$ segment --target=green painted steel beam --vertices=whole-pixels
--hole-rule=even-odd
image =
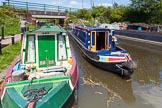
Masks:
[[[34,79],[32,82],[32,84],[43,83],[52,82],[61,81],[70,80],[70,76],[57,76],[59,77],[55,76],[57,77],[44,78],[40,79]],[[29,85],[30,82],[31,84],[31,80],[23,80],[25,81],[13,82],[5,85],[6,88],[8,88],[16,86],[20,86]]]

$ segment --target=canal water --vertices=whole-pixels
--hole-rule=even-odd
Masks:
[[[74,47],[76,57],[79,69],[80,74],[78,92],[78,105],[73,107],[80,108],[162,108],[162,52],[159,52],[155,50],[153,52],[152,49],[149,50],[145,48],[140,47],[137,45],[130,45],[122,44],[122,42],[118,44],[125,49],[128,50],[134,60],[137,62],[138,66],[131,78],[123,78],[117,75],[110,72],[107,72],[96,67],[92,65],[83,58],[80,53],[77,47]],[[77,46],[74,44],[73,42],[73,46]]]
[[[107,72],[95,67],[85,60],[81,55],[78,49],[74,43],[73,44],[73,48],[77,61],[78,65],[78,69],[80,73],[78,88],[78,103],[75,107],[74,105],[73,108],[162,108],[162,52],[154,51],[150,50],[140,47],[137,45],[130,45],[122,44],[122,42],[118,44],[125,49],[128,50],[134,60],[137,62],[138,66],[134,73],[131,77],[126,79],[119,76],[110,72]]]

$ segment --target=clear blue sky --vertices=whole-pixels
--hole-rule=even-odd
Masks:
[[[130,4],[130,0],[17,0],[16,1],[30,2],[44,4],[56,5],[68,7],[78,8],[82,8],[82,1],[83,1],[83,8],[90,8],[91,6],[91,2],[89,1],[94,1],[94,5],[96,6],[101,5],[112,6],[112,3],[115,2],[119,4],[120,5],[126,5]],[[6,0],[0,0],[0,2],[4,1]]]

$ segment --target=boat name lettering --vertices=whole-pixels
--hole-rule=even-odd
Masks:
[[[42,34],[51,34],[48,32],[42,32]]]
[[[66,35],[66,33],[62,33],[62,35]]]
[[[120,52],[111,52],[111,55],[117,54],[120,55],[122,53]]]

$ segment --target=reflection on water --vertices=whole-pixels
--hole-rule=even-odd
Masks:
[[[150,50],[139,49],[138,47],[133,47],[125,45],[122,45],[122,47],[126,48],[131,54],[133,59],[137,61],[138,65],[138,67],[136,71],[135,70],[135,74],[133,74],[133,79],[140,82],[145,83],[153,83],[151,82],[159,83],[160,81],[160,73],[162,70],[162,54],[159,52],[153,52]]]
[[[79,51],[79,50],[73,42],[72,44],[75,51],[74,52],[77,60],[80,77],[79,80],[78,105],[76,106],[79,108],[161,108],[162,104],[162,52],[157,52],[149,50],[142,49],[134,46],[122,44],[119,45],[121,46],[125,49],[131,54],[133,59],[138,63],[138,67],[132,76],[131,79],[124,79],[117,75],[110,72],[107,72],[95,67],[85,60],[81,55]],[[96,83],[98,85],[87,85],[83,82],[83,78],[86,79],[90,79],[88,80],[92,83]]]
[[[131,79],[124,79],[119,76],[109,72],[107,72],[95,67],[85,60],[81,55],[78,49],[74,43],[72,43],[73,46],[75,51],[77,60],[79,67],[80,77],[83,77],[89,79],[90,79],[94,82],[102,84],[99,86],[84,85],[82,78],[80,78],[79,85],[79,97],[78,108],[100,108],[133,108],[161,108],[162,104],[162,54],[159,52],[154,52],[136,47],[135,46],[120,44],[120,46],[121,46],[127,50],[128,50],[134,60],[138,63],[138,67],[132,76]]]

